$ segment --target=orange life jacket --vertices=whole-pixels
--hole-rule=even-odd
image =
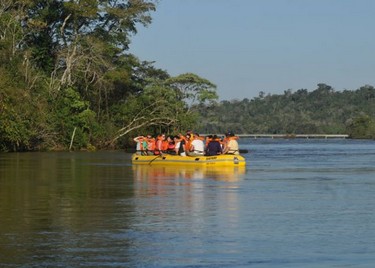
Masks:
[[[231,140],[237,140],[240,138],[237,136],[229,136],[231,137],[226,137],[223,139],[223,143],[226,144]]]
[[[185,142],[185,147],[186,151],[190,151],[191,147],[191,145],[193,138],[192,134],[189,135],[191,135],[189,139],[185,136],[181,135],[183,141],[184,140]]]
[[[154,151],[155,154],[160,154],[162,150],[163,151],[167,151],[168,149],[168,141],[161,136],[163,135],[159,135],[157,138]]]
[[[162,140],[162,144],[161,145],[162,151],[167,151],[169,146],[169,142],[166,140]]]
[[[155,139],[153,138],[149,138],[151,139],[147,139],[147,148],[150,152],[151,151],[155,150]]]
[[[162,147],[163,137],[160,135],[158,135],[157,139],[156,139],[154,152],[156,155],[161,153],[162,149]]]

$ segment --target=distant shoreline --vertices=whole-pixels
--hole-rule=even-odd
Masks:
[[[316,139],[329,139],[327,138],[334,139],[346,139],[351,137],[347,134],[237,134],[236,136],[240,137],[241,138],[251,138],[255,139],[260,138],[269,138],[273,139],[280,138],[289,139],[293,138]],[[220,137],[220,136],[224,136],[224,134],[214,134],[216,135]],[[199,134],[202,136],[206,136],[209,134]]]

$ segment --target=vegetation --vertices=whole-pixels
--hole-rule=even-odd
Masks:
[[[353,138],[375,138],[375,88],[371,86],[364,86],[354,91],[346,90],[342,92],[336,92],[332,87],[325,84],[318,84],[318,88],[311,92],[309,92],[305,89],[298,90],[294,93],[290,90],[285,91],[283,95],[266,95],[261,91],[259,96],[251,100],[246,99],[240,100],[225,101],[209,106],[202,105],[194,107],[202,115],[199,127],[200,132],[209,133],[213,132],[220,133],[230,129],[238,133],[293,134],[348,134]]]
[[[131,37],[137,32],[136,26],[141,25],[146,26],[151,23],[150,12],[155,11],[156,2],[151,0],[105,0],[101,1],[87,0],[64,1],[58,0],[2,0],[0,4],[0,151],[49,150],[67,150],[72,143],[72,149],[89,149],[115,147],[127,142],[128,136],[146,132],[154,134],[161,131],[170,132],[193,127],[197,115],[190,110],[192,105],[213,101],[217,98],[214,84],[194,74],[183,74],[172,78],[166,71],[154,68],[151,62],[140,61],[136,56],[127,53]]]
[[[1,0],[0,5],[0,151],[64,150],[77,149],[115,148],[126,145],[132,136],[142,133],[175,133],[190,129],[215,133],[231,129],[237,132],[270,133],[348,133],[354,138],[375,138],[374,87],[366,86],[354,91],[335,92],[331,87],[321,84],[311,93],[301,89],[294,93],[289,90],[282,95],[266,95],[261,92],[258,98],[217,102],[216,86],[211,82],[195,74],[189,73],[171,77],[166,71],[155,68],[153,62],[141,61],[134,55],[127,52],[132,36],[137,33],[137,26],[148,26],[151,22],[151,12],[156,10],[156,0],[73,0],[69,1],[53,0]]]

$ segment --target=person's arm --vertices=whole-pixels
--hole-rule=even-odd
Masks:
[[[217,143],[217,154],[223,154],[223,149],[220,143]]]
[[[179,149],[180,145],[180,142],[179,142],[177,143],[176,144],[174,150],[176,154],[177,156],[178,154]]]
[[[161,152],[162,150],[162,141],[161,140],[157,140],[156,147],[157,151]]]
[[[228,143],[227,143],[223,146],[225,147],[221,150],[223,155],[224,154],[225,154],[229,151],[230,147],[229,148]]]
[[[189,150],[190,152],[194,152],[195,149],[193,143],[191,143],[190,146]]]
[[[186,150],[186,143],[183,139],[183,142],[182,140],[180,146],[182,146],[182,150],[183,148],[182,152],[187,153]]]

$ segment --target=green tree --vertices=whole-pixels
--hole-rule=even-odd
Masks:
[[[357,117],[348,120],[347,123],[347,133],[351,136],[349,137],[360,139],[375,139],[375,120],[369,116],[365,114],[362,114]]]
[[[86,148],[92,144],[93,138],[99,127],[95,119],[95,112],[89,108],[89,102],[83,100],[77,91],[73,88],[68,88],[65,90],[60,92],[61,96],[55,101],[51,107],[51,115],[49,118],[50,124],[58,135],[54,140],[57,146],[62,146],[62,148],[53,148],[56,149],[60,149],[67,150],[72,139],[72,133],[75,132],[74,141],[73,145],[75,149]]]
[[[175,77],[170,78],[165,81],[165,84],[174,90],[179,101],[184,101],[189,104],[190,107],[196,104],[211,103],[217,100],[218,96],[216,92],[216,85],[206,79],[202,78],[195,74],[189,73],[185,73],[187,74],[182,74]]]

